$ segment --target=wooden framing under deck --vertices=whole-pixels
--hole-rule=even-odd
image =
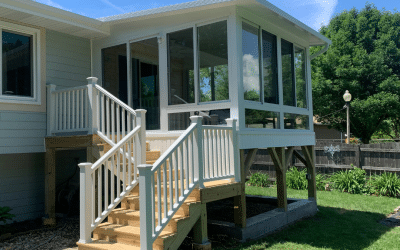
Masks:
[[[96,135],[80,135],[78,136],[64,136],[46,137],[45,140],[46,149],[45,156],[45,209],[46,219],[44,220],[44,224],[49,225],[55,225],[56,222],[55,217],[56,189],[56,150],[59,149],[87,148],[87,162],[93,162],[93,154],[98,143],[102,142],[101,141],[100,137]]]

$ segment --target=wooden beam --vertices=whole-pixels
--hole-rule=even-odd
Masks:
[[[45,225],[56,225],[55,212],[55,202],[56,196],[55,191],[56,193],[55,180],[55,171],[56,171],[55,167],[56,165],[55,148],[47,147],[46,144],[45,163],[45,213],[48,217],[43,221]]]
[[[290,151],[286,151],[285,148],[281,147],[279,148],[268,148],[268,150],[273,161],[275,166],[276,172],[277,191],[278,207],[279,208],[284,209],[282,210],[287,211],[287,195],[286,174],[287,167],[286,160],[286,153],[291,154],[292,150],[292,148]]]
[[[307,166],[307,163],[304,157],[296,150],[294,150],[293,153],[296,157],[298,159],[306,166]]]
[[[316,172],[315,167],[314,146],[302,146],[302,151],[305,157],[306,162],[307,172],[311,178],[309,179],[308,180],[308,198],[314,199],[316,201],[317,196],[316,193],[317,188],[316,187]]]
[[[202,203],[206,203],[227,198],[232,197],[238,196],[242,194],[242,183],[229,183],[229,184],[221,186],[212,187],[208,187],[203,189],[200,189],[200,199]]]
[[[255,149],[250,149],[246,157],[244,165],[245,167],[244,171],[245,177],[249,176],[250,169],[254,161],[256,154],[258,150],[258,148],[253,148]]]
[[[246,201],[245,188],[245,184],[246,176],[244,175],[245,159],[244,155],[244,151],[242,148],[240,151],[240,157],[241,181],[240,185],[241,193],[240,195],[234,197],[234,224],[238,226],[244,228],[246,227]]]
[[[289,147],[289,148],[285,150],[285,160],[286,168],[287,170],[289,166],[293,155],[294,147]]]
[[[46,146],[53,148],[70,148],[87,147],[91,146],[93,143],[93,135],[85,135],[83,136],[75,136],[55,137],[51,137],[45,138],[46,142]]]
[[[206,250],[211,249],[211,244],[208,239],[207,222],[207,215],[206,204],[201,204],[201,212],[198,220],[195,224],[193,228],[193,242],[194,240],[193,248],[199,250]]]

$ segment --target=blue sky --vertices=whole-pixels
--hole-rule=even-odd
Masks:
[[[114,15],[169,5],[187,2],[189,0],[35,0],[35,1],[66,10],[89,17],[96,18]],[[332,16],[345,10],[349,10],[354,7],[359,10],[364,7],[367,1],[365,0],[270,0],[270,2],[278,7],[316,30],[320,28],[322,23],[327,24]],[[398,7],[400,11],[400,0],[378,0],[368,2],[375,4],[379,10],[383,8],[392,11]]]

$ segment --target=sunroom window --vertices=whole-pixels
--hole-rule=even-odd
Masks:
[[[169,75],[169,104],[172,105],[193,103],[195,102],[194,85],[194,61],[193,38],[193,29],[191,28],[167,34],[168,42],[168,51],[169,61],[168,65]]]
[[[1,55],[0,98],[1,102],[34,103],[40,103],[39,97],[40,87],[36,79],[36,56],[38,53],[36,46],[38,44],[39,30],[25,27],[19,25],[2,22],[0,22],[1,41],[0,44]]]
[[[200,97],[200,101],[203,102],[225,100],[229,99],[228,65],[227,33],[227,22],[225,21],[202,26],[198,28],[198,39],[199,75]]]
[[[256,101],[260,101],[260,64],[259,60],[260,56],[259,47],[259,36],[258,38],[259,29],[258,28],[246,23],[243,23],[242,30],[242,36],[243,70],[243,77],[244,99],[247,100]]]

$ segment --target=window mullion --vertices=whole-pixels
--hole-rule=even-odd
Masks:
[[[199,104],[199,96],[200,92],[199,87],[199,58],[198,53],[199,55],[198,44],[198,36],[197,27],[195,24],[193,27],[193,43],[194,63],[194,88],[195,104]]]
[[[292,67],[293,77],[292,82],[293,80],[294,96],[294,106],[297,107],[297,94],[296,81],[295,58],[295,46],[292,42]]]
[[[3,59],[2,57],[3,53],[3,49],[2,47],[3,43],[2,38],[3,40],[2,32],[3,34],[3,30],[4,29],[0,28],[0,51],[1,55],[0,62],[0,96],[4,95],[3,94],[3,78],[2,73],[3,75],[3,69],[2,65]]]
[[[262,30],[260,26],[259,29],[258,35],[259,45],[259,63],[260,81],[260,96],[261,100],[260,101],[262,105],[264,102],[264,83],[263,64],[263,50],[262,41],[263,43],[262,36]]]

